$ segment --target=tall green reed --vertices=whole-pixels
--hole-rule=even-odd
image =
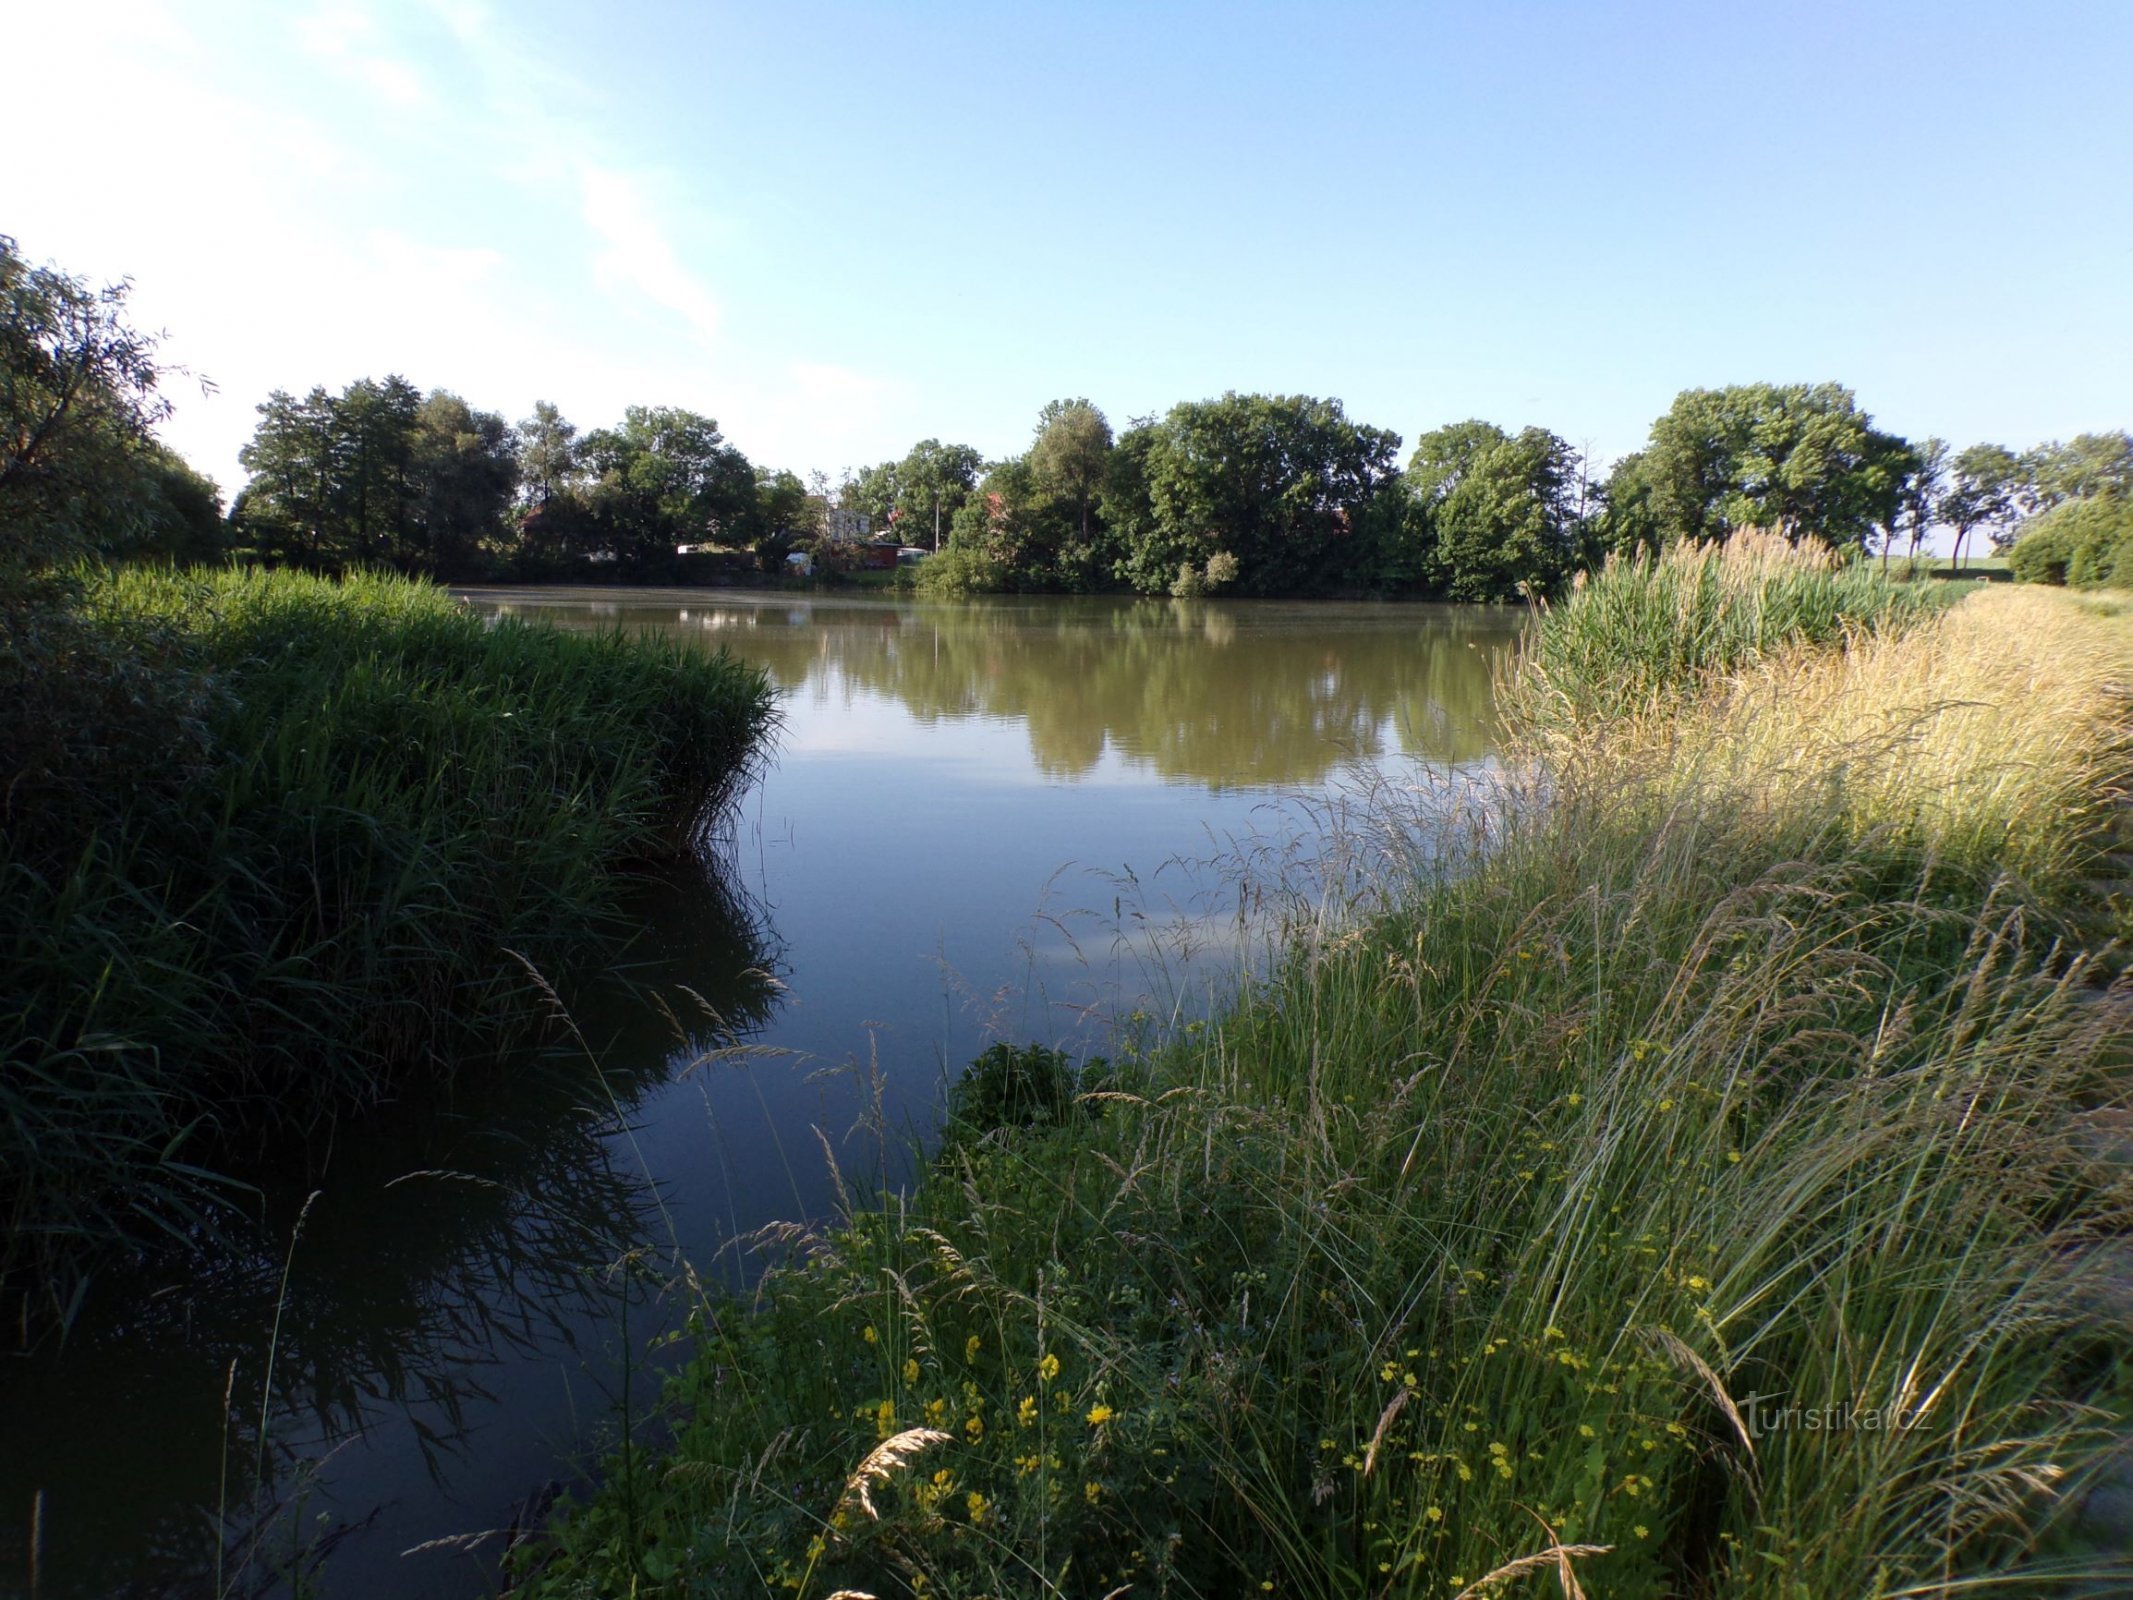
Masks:
[[[1795,549],[1776,537],[1744,535],[1722,545],[1681,545],[1655,557],[1611,560],[1603,573],[1581,581],[1530,636],[1527,663],[1506,687],[1506,710],[1529,725],[1546,726],[1670,711],[1713,679],[1792,647],[1839,644],[1849,634],[1901,628],[1940,611],[1954,598],[1945,586],[1890,577],[1870,563],[1848,563],[1819,548]]]
[[[388,1095],[411,1074],[447,1074],[461,1055],[493,1047],[537,1014],[518,959],[559,968],[627,935],[614,916],[618,871],[693,848],[759,764],[776,715],[766,680],[730,658],[631,637],[568,635],[516,622],[484,623],[433,587],[391,578],[127,570],[88,581],[67,650],[7,666],[50,731],[17,741],[0,894],[0,1216],[10,1265],[155,1227],[194,1231],[227,1185],[215,1175],[265,1142]]]

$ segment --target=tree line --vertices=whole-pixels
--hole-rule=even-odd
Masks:
[[[1941,528],[1964,550],[2009,548],[2026,526],[2048,535],[2025,568],[2048,579],[2133,582],[2133,439],[2120,430],[2030,448],[1909,440],[1879,427],[1841,384],[1748,384],[1680,392],[1640,449],[1600,471],[1557,432],[1470,419],[1427,430],[1404,452],[1400,434],[1352,419],[1337,398],[1229,393],[1114,426],[1088,398],[1054,400],[1038,414],[1025,449],[1000,459],[936,437],[836,481],[753,464],[707,416],[679,407],[630,406],[618,423],[582,432],[546,401],[518,423],[397,375],[267,397],[240,460],[249,478],[222,519],[215,487],[154,441],[153,344],[124,326],[124,285],[98,292],[52,268],[32,268],[0,237],[7,388],[0,499],[23,528],[94,530],[97,549],[195,560],[226,554],[325,571],[372,565],[454,580],[608,576],[652,583],[703,576],[705,551],[775,571],[796,545],[834,556],[833,527],[940,553],[919,574],[931,589],[1244,595],[1389,594],[1487,602],[1548,593],[1607,558],[1759,528],[1861,554],[1915,554]],[[62,372],[67,351],[96,353],[95,382]]]
[[[739,551],[772,568],[796,545],[828,550],[828,512],[841,509],[874,538],[940,552],[920,578],[933,590],[1268,596],[1367,592],[1486,602],[1544,594],[1614,553],[1653,551],[1755,527],[1865,555],[1917,554],[1939,528],[1963,551],[2010,546],[2022,526],[2069,502],[2115,506],[2133,493],[2133,441],[2124,432],[2087,434],[2021,451],[1988,442],[1955,451],[1938,438],[1916,443],[1879,428],[1842,385],[1747,385],[1682,391],[1639,449],[1601,474],[1560,434],[1469,419],[1426,431],[1403,456],[1400,434],[1351,419],[1337,398],[1228,393],[1114,427],[1088,398],[1058,399],[1041,410],[1024,451],[990,462],[976,447],[933,439],[832,482],[751,464],[708,417],[676,407],[629,407],[621,423],[582,434],[547,402],[518,424],[392,377],[268,399],[242,461],[253,477],[231,510],[232,540],[266,559],[316,566],[383,564],[446,578],[539,577],[602,572],[646,582],[686,576],[692,550]]]

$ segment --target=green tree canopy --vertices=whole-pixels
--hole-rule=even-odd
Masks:
[[[483,546],[499,537],[518,486],[520,468],[514,431],[500,414],[475,410],[454,393],[434,390],[417,409],[411,447],[411,467],[415,488],[415,564],[436,575],[468,574],[484,564]]]
[[[1939,521],[1955,531],[1955,556],[1959,563],[1963,546],[1973,532],[1984,530],[1997,548],[2011,542],[2019,498],[2027,475],[2015,453],[2000,445],[1983,443],[1967,447],[1955,456],[1950,468],[1948,485],[1939,505]]]
[[[1112,430],[1103,413],[1085,398],[1051,401],[1040,414],[1034,442],[1029,455],[1029,465],[1037,486],[1073,504],[1081,538],[1086,542],[1090,536],[1090,515],[1105,485],[1113,442]]]
[[[537,401],[532,415],[518,423],[520,487],[529,508],[544,507],[577,485],[581,473],[577,441],[578,431],[551,401]]]
[[[2009,555],[2011,565],[2019,581],[2071,584],[2076,587],[2133,588],[2133,494],[2107,490],[2063,501],[2026,522]]]
[[[31,266],[12,237],[0,234],[0,570],[9,582],[84,554],[122,549],[153,538],[158,521],[172,510],[163,489],[169,455],[153,442],[151,430],[170,410],[157,385],[165,374],[156,357],[157,339],[131,328],[124,317],[130,283],[95,289],[55,268]]]
[[[878,534],[887,529],[898,504],[898,462],[890,461],[863,468],[846,480],[839,491],[838,502],[843,509],[863,513],[867,518],[870,532]]]
[[[1575,558],[1580,530],[1574,497],[1578,455],[1562,438],[1544,429],[1529,426],[1514,437],[1491,423],[1471,419],[1421,436],[1407,468],[1407,485],[1427,530],[1430,568],[1435,584],[1447,598],[1465,601],[1493,601],[1546,593],[1566,577]]]
[[[358,379],[337,395],[317,386],[301,398],[277,390],[257,408],[261,421],[239,458],[251,477],[231,515],[237,537],[268,557],[328,569],[369,562],[446,577],[466,576],[488,566],[505,536],[507,514],[519,484],[518,437],[501,415],[477,410],[455,394],[438,389],[425,397],[407,379],[393,374],[382,380]]]
[[[2133,496],[2133,435],[2118,431],[2081,434],[2067,442],[2052,441],[2034,448],[2023,459],[2022,501],[2032,515],[2071,500],[2109,492]]]
[[[1766,528],[1793,541],[1814,537],[1836,548],[1866,549],[1875,527],[1891,528],[1901,503],[1904,478],[1916,463],[1902,439],[1876,430],[1849,389],[1828,383],[1813,385],[1755,384],[1683,391],[1654,426],[1637,468],[1650,537],[1661,543],[1719,539],[1748,526]]]
[[[968,445],[943,444],[934,438],[916,444],[894,471],[896,498],[885,523],[902,544],[932,545],[936,527],[945,535],[956,515],[974,491],[985,461],[980,451]]]
[[[1105,499],[1133,535],[1119,575],[1142,593],[1167,593],[1184,570],[1204,572],[1210,559],[1225,553],[1237,563],[1236,593],[1264,595],[1321,591],[1343,580],[1352,568],[1350,544],[1395,479],[1398,434],[1349,421],[1339,401],[1302,396],[1239,395],[1233,391],[1216,400],[1180,404],[1144,431],[1135,429],[1117,443],[1125,457]],[[1124,503],[1144,493],[1144,506]]]
[[[1592,530],[1599,553],[1629,557],[1658,552],[1665,544],[1665,530],[1653,503],[1654,487],[1646,453],[1640,451],[1618,458],[1598,492],[1598,510]]]
[[[757,492],[755,471],[740,451],[726,443],[715,420],[682,408],[632,406],[618,427],[597,430],[584,437],[579,452],[592,481],[589,495],[599,531],[619,563],[640,570],[670,563],[677,545],[717,539],[750,543],[756,534]]]

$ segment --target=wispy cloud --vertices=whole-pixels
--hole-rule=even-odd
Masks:
[[[398,108],[431,104],[433,97],[420,70],[402,54],[388,47],[384,30],[374,12],[349,0],[333,0],[296,19],[293,32],[306,51],[328,62]]]
[[[719,288],[718,246],[734,229],[683,174],[641,159],[633,113],[533,48],[480,0],[334,0],[292,18],[212,3],[112,0],[84,21],[35,11],[17,36],[25,56],[96,60],[105,112],[80,123],[70,83],[25,78],[11,107],[29,125],[67,123],[77,168],[33,167],[10,186],[7,226],[32,254],[94,277],[134,276],[138,322],[171,329],[170,356],[220,385],[211,398],[177,385],[168,438],[231,489],[243,480],[235,460],[267,392],[397,370],[516,417],[546,397],[592,427],[634,402],[689,405],[715,415],[753,456],[803,469],[866,458],[898,387],[798,350],[765,352],[729,330],[738,319]]]
[[[577,171],[582,219],[600,245],[592,263],[601,283],[623,291],[635,293],[677,315],[700,336],[709,339],[719,331],[719,304],[703,280],[684,265],[649,196],[650,181],[642,175],[581,161]]]

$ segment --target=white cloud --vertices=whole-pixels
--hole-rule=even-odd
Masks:
[[[436,0],[420,11],[334,2],[290,23],[248,7],[119,0],[61,23],[54,8],[32,9],[16,36],[22,59],[96,59],[100,111],[82,119],[66,74],[22,75],[11,110],[25,126],[68,126],[67,162],[24,163],[9,177],[5,226],[31,255],[95,280],[132,275],[136,324],[170,329],[165,355],[218,384],[213,396],[176,379],[166,438],[232,492],[243,480],[235,459],[268,392],[397,371],[516,418],[547,397],[588,428],[613,420],[628,403],[687,405],[714,415],[753,457],[803,470],[870,459],[896,385],[796,352],[761,353],[732,338],[705,242],[718,228],[681,178],[631,158],[628,115],[518,43],[478,0]]]
[[[351,0],[329,0],[295,22],[294,33],[305,50],[329,62],[391,104],[402,109],[429,104],[433,98],[420,71],[409,61],[384,46],[384,31],[374,14]]]
[[[592,263],[602,283],[637,293],[674,313],[706,340],[717,333],[720,321],[719,304],[701,280],[683,265],[647,193],[648,181],[641,176],[582,162],[577,171],[582,218],[602,245]]]

